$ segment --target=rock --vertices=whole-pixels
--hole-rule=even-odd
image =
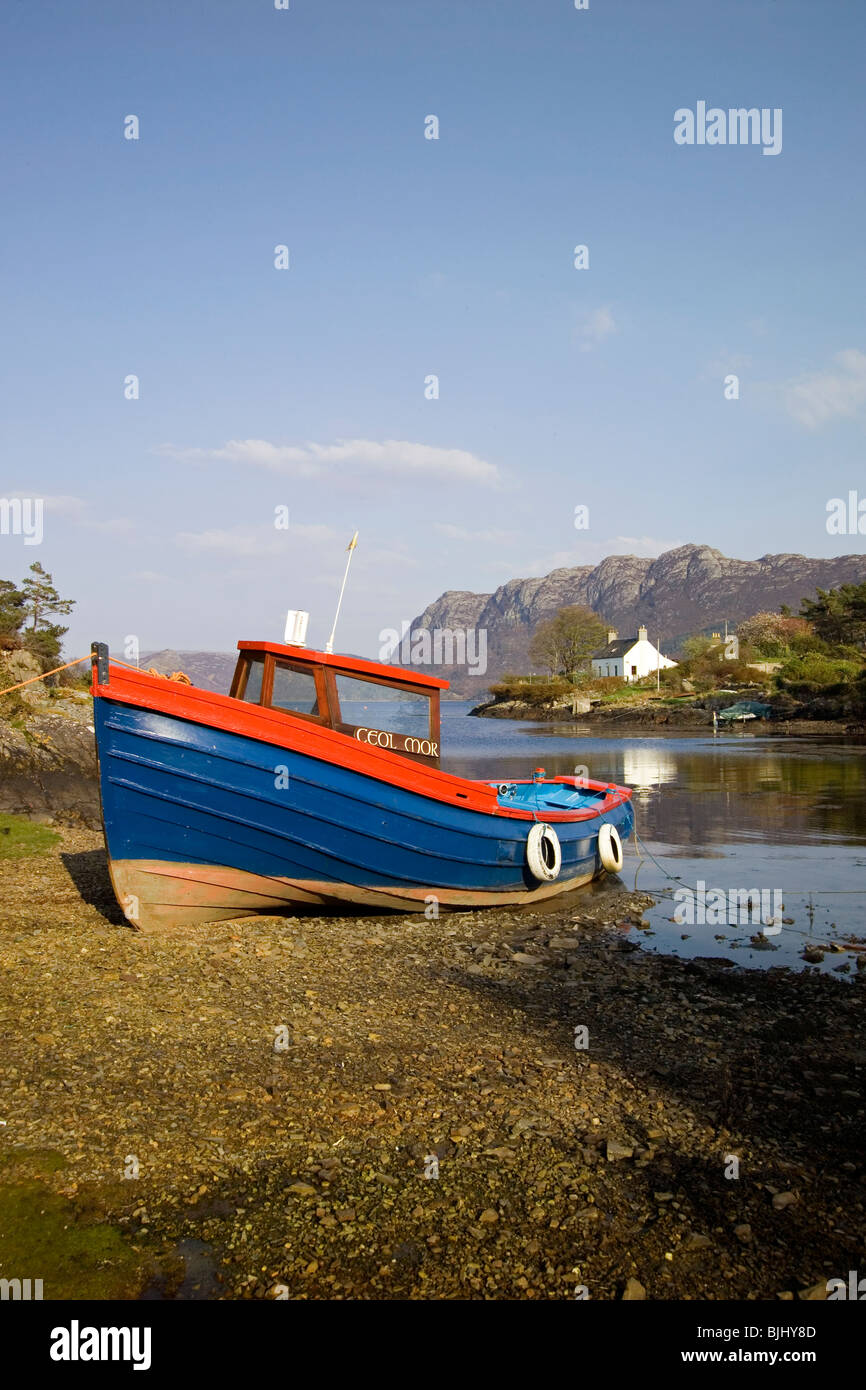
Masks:
[[[762,933],[758,933],[750,937],[750,943],[753,948],[763,950],[777,950],[778,948],[767,936]]]
[[[691,1233],[687,1238],[683,1245],[684,1251],[694,1251],[706,1249],[712,1244],[711,1239],[706,1235],[695,1233]]]
[[[798,1299],[802,1301],[821,1301],[827,1299],[827,1280],[822,1280],[808,1288],[798,1292]]]
[[[23,648],[5,653],[0,664],[0,689],[28,681],[32,683],[15,692],[25,702],[32,705],[42,705],[48,702],[50,698],[44,681],[32,679],[42,674],[42,663],[30,652]]]
[[[372,1174],[374,1179],[388,1186],[394,1187],[399,1186],[399,1180],[392,1175],[384,1173],[380,1171],[376,1171]]]
[[[530,954],[518,951],[512,955],[511,960],[515,963],[527,966],[534,966],[542,963],[541,958]]]
[[[312,1196],[317,1195],[317,1189],[311,1185],[302,1181],[298,1181],[289,1186],[288,1191],[300,1196]]]
[[[571,936],[555,936],[549,942],[549,948],[557,950],[567,950],[576,948],[579,944],[578,938]]]
[[[772,1199],[772,1203],[774,1210],[782,1210],[796,1202],[797,1198],[793,1192],[783,1192],[774,1194]]]
[[[482,1212],[479,1218],[479,1223],[485,1225],[491,1225],[497,1223],[499,1219],[498,1213],[493,1208],[489,1208]]]
[[[801,953],[801,958],[808,963],[821,963],[824,958],[824,952],[816,947],[812,947],[805,950]]]
[[[734,1227],[734,1234],[741,1242],[746,1243],[750,1242],[752,1238],[751,1226],[747,1223],[743,1223]]]
[[[624,1145],[616,1141],[608,1140],[606,1146],[606,1156],[609,1161],[616,1161],[633,1157],[634,1150],[632,1146]]]
[[[632,1277],[628,1281],[624,1292],[622,1296],[622,1301],[640,1301],[646,1299],[646,1289],[637,1279]]]

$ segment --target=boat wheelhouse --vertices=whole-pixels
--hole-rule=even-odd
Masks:
[[[231,697],[287,713],[348,735],[360,743],[393,751],[438,767],[440,760],[440,691],[448,688],[448,682],[417,672],[357,658],[321,653],[269,642],[238,642],[240,654],[231,688]]]

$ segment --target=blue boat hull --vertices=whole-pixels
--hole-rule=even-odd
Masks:
[[[554,882],[538,883],[527,866],[526,843],[533,821],[477,812],[290,748],[100,697],[94,703],[104,827],[114,888],[129,920],[139,927],[186,924],[281,910],[305,904],[361,904],[373,907],[423,911],[432,902],[443,909],[529,902],[580,886],[601,873],[597,837],[602,821],[615,826],[624,842],[633,829],[633,810],[627,799],[602,816],[555,821],[562,854],[562,869]]]

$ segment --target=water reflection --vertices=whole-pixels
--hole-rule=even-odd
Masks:
[[[542,763],[550,775],[570,774],[585,767],[592,779],[621,783],[634,789],[638,834],[659,865],[646,858],[639,872],[639,888],[668,895],[681,883],[695,885],[699,879],[720,889],[761,887],[783,891],[786,915],[794,919],[771,944],[775,949],[751,949],[748,931],[681,928],[672,922],[672,897],[662,897],[650,917],[658,946],[688,954],[722,954],[755,965],[797,964],[806,941],[866,935],[866,744],[830,738],[795,739],[748,736],[744,732],[643,738],[598,737],[586,726],[529,725],[466,718],[462,710],[443,709],[443,766],[466,777],[506,778],[528,775],[531,768]],[[847,963],[853,973],[855,956],[828,955],[818,968],[831,970]],[[638,863],[633,845],[622,877],[629,887]]]
[[[464,734],[463,748],[444,741],[446,769],[468,777],[525,777],[541,760],[549,775],[572,775],[577,767],[588,767],[590,778],[621,783],[643,793],[644,835],[685,845],[760,839],[770,843],[825,843],[829,839],[866,844],[866,758],[863,745],[834,743],[818,748],[803,741],[774,742],[772,748],[744,749],[742,740],[631,740],[569,739],[554,735],[525,740],[532,746],[519,756],[501,735],[494,746],[473,747]],[[466,720],[471,726],[485,721]]]
[[[661,790],[662,784],[675,782],[677,778],[677,759],[666,751],[654,746],[650,748],[628,748],[623,751],[623,764],[622,783],[632,788],[636,793],[644,795]]]

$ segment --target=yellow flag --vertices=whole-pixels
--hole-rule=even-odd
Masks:
[[[352,539],[347,548],[348,551],[352,551],[356,546],[359,532],[357,530],[354,534]]]

